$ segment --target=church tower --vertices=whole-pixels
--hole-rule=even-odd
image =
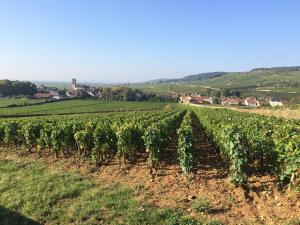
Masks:
[[[76,89],[77,85],[76,82],[76,78],[73,78],[72,81],[72,89]]]

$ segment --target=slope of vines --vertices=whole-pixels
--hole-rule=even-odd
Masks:
[[[148,147],[148,143],[144,142],[145,133],[151,128],[161,129],[159,135],[164,135],[164,140],[167,140],[177,125],[184,111],[169,111],[138,112],[130,113],[112,113],[97,115],[77,115],[65,116],[37,117],[17,119],[4,119],[0,120],[0,144],[8,147],[13,146],[17,148],[21,146],[25,147],[29,151],[35,150],[39,152],[43,151],[47,151],[51,152],[57,156],[71,154],[77,154],[83,157],[91,157],[97,166],[107,159],[115,155],[119,157],[124,164],[133,159],[138,151]],[[156,143],[158,147],[162,147],[162,143]],[[150,159],[152,159],[153,154],[150,154]]]
[[[230,176],[233,182],[237,185],[242,185],[247,183],[247,176],[254,170],[260,170],[272,173],[279,177],[282,182],[294,184],[299,179],[300,157],[300,125],[299,121],[282,119],[254,114],[242,113],[224,109],[217,109],[199,108],[194,110],[207,133],[219,148],[223,157],[227,162],[229,166]]]

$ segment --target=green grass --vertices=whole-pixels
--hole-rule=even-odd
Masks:
[[[0,116],[9,116],[32,115],[48,115],[63,114],[86,113],[104,112],[117,111],[146,110],[161,109],[169,103],[151,102],[113,102],[94,100],[70,100],[66,101],[62,101],[37,105],[28,106],[12,108],[0,108]]]
[[[6,107],[10,105],[14,105],[21,106],[37,103],[44,102],[46,101],[42,99],[33,99],[23,98],[19,98],[13,99],[15,98],[11,98],[5,99],[7,98],[1,98],[0,101],[0,108]]]
[[[198,198],[193,201],[191,206],[194,211],[198,213],[201,212],[207,213],[207,214],[211,212],[213,208],[212,204],[211,203],[208,199],[204,198]]]
[[[74,174],[50,170],[45,167],[42,162],[37,161],[29,164],[21,161],[0,160],[0,224],[14,225],[25,224],[121,224],[149,224],[153,225],[158,224],[205,224],[202,220],[197,222],[186,217],[171,209],[161,209],[149,206],[143,202],[139,202],[136,197],[139,190],[119,185],[97,184],[86,178]]]

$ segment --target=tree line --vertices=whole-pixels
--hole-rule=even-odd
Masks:
[[[37,92],[37,88],[36,85],[30,82],[17,81],[5,80],[0,80],[0,96],[2,97],[21,96],[32,96]]]
[[[155,93],[146,93],[139,89],[134,89],[127,87],[118,86],[114,86],[112,87],[99,87],[98,90],[100,93],[100,98],[103,100],[124,101],[159,101],[157,102],[166,101],[178,101],[178,98],[173,98],[170,96],[160,96]]]

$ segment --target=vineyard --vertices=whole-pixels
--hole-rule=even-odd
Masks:
[[[7,147],[13,146],[17,149],[22,146],[26,148],[28,152],[33,151],[49,151],[57,157],[72,154],[90,158],[95,162],[95,166],[99,167],[102,163],[116,156],[123,166],[135,159],[139,153],[147,152],[149,165],[151,174],[157,170],[162,153],[170,141],[173,134],[177,132],[178,138],[178,160],[183,173],[190,173],[197,165],[197,153],[194,149],[194,138],[192,119],[197,117],[207,136],[217,148],[224,162],[228,168],[230,179],[237,186],[247,185],[247,176],[256,171],[264,171],[278,176],[279,180],[286,184],[295,184],[299,179],[300,157],[300,122],[257,115],[231,111],[224,109],[196,109],[192,110],[180,110],[124,113],[109,113],[101,115],[78,115],[39,117],[16,119],[4,119],[0,121],[0,142]]]
[[[89,161],[89,165],[99,171],[103,170],[114,161],[118,163],[118,170],[128,171],[129,166],[141,160],[145,162],[148,174],[144,173],[145,177],[149,176],[151,180],[160,179],[161,173],[167,166],[164,160],[169,157],[173,157],[182,175],[188,180],[208,165],[215,167],[218,171],[216,177],[221,176],[219,171],[223,170],[234,188],[238,187],[248,193],[250,185],[249,179],[254,175],[261,176],[266,175],[274,177],[274,183],[282,188],[291,187],[299,188],[300,156],[300,122],[296,120],[288,120],[254,114],[243,113],[224,109],[219,109],[179,106],[172,109],[145,111],[103,113],[99,114],[43,116],[4,119],[0,119],[0,142],[3,149],[10,149],[16,152],[26,152],[26,154],[37,154],[41,157],[51,156],[57,159],[67,159],[71,156],[76,156],[76,163],[80,164],[82,159]],[[194,178],[193,184],[201,182]],[[218,162],[218,167],[214,166],[214,161]]]

